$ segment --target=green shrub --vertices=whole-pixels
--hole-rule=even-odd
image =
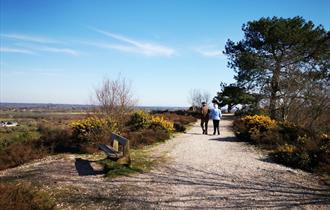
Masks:
[[[319,170],[325,172],[327,172],[329,175],[330,173],[330,135],[326,134],[321,134],[320,139],[320,144],[319,161],[320,159]]]
[[[0,209],[5,210],[12,210],[16,209],[23,210],[54,210],[56,206],[53,200],[49,196],[48,194],[39,190],[34,186],[30,184],[22,184],[4,183],[0,183]]]
[[[328,155],[330,155],[330,135],[324,134],[325,133],[321,134],[320,139],[321,140],[320,143],[320,150],[324,153]]]
[[[73,152],[75,153],[80,151],[80,141],[72,137],[72,130],[68,128],[63,128],[59,127],[51,126],[40,125],[38,129],[40,133],[41,137],[38,141],[39,145],[49,153],[51,154],[58,153],[69,152]]]
[[[176,132],[185,132],[186,130],[186,128],[182,123],[178,122],[174,122],[174,128]]]
[[[25,125],[19,125],[21,126],[13,127],[0,127],[0,150],[4,149],[14,143],[23,142],[27,142],[38,139],[39,138],[39,134],[36,129],[36,127],[32,127]]]
[[[127,137],[130,141],[130,146],[133,148],[140,148],[144,146],[153,144],[158,142],[162,142],[170,138],[170,134],[167,131],[160,127],[153,127],[155,128],[150,128],[144,129],[137,131],[133,131],[126,134],[125,137]]]
[[[104,167],[104,171],[107,177],[109,177],[113,178],[119,176],[127,175],[132,173],[141,172],[142,172],[142,170],[136,167],[132,166],[123,165],[111,160],[107,159],[103,160],[100,160],[99,163],[101,163]]]
[[[285,144],[280,146],[273,152],[270,155],[275,161],[284,165],[291,166],[291,167],[303,169],[309,171],[313,170],[313,169],[317,164],[317,156],[311,152],[299,150],[296,146],[292,145]]]
[[[137,111],[132,114],[128,123],[128,126],[130,126],[131,130],[136,131],[145,128],[149,127],[150,125],[151,116],[143,111],[139,110],[140,111]]]

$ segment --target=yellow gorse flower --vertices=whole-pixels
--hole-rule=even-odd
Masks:
[[[275,127],[277,126],[277,122],[276,121],[271,119],[270,117],[261,115],[255,115],[253,116],[246,116],[242,118],[242,120],[247,126],[251,128],[254,127],[258,128],[258,129],[262,128],[266,129],[270,129]]]
[[[153,116],[143,111],[140,110],[133,113],[130,120],[129,125],[136,129],[136,130],[144,128],[156,127],[158,126],[163,128],[169,132],[173,132],[175,130],[174,127],[174,123],[167,120],[162,117],[158,116]]]
[[[152,116],[151,121],[151,125],[158,125],[166,129],[167,131],[172,132],[175,130],[174,127],[174,123],[166,120],[162,117],[156,116]]]
[[[286,144],[279,146],[277,149],[278,152],[288,153],[292,153],[296,151],[296,147],[292,145],[288,144]]]
[[[78,138],[83,139],[87,139],[93,134],[97,134],[101,133],[104,129],[109,128],[112,130],[116,130],[117,126],[117,123],[116,123],[110,119],[106,118],[91,117],[87,117],[87,118],[79,120],[73,121],[70,125],[73,131],[73,134]]]

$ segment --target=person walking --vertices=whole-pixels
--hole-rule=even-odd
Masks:
[[[204,134],[208,135],[208,126],[209,116],[209,112],[210,112],[206,102],[202,102],[201,115],[201,125],[203,133]]]
[[[220,132],[219,125],[221,117],[222,117],[221,110],[219,109],[217,104],[214,104],[214,108],[211,110],[210,115],[210,116],[213,121],[214,130],[213,135],[217,134],[216,133],[216,131],[219,136],[220,134]]]

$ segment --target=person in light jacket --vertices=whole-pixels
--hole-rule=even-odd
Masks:
[[[214,104],[214,108],[212,109],[210,113],[210,117],[213,121],[214,130],[213,135],[217,134],[216,133],[216,131],[218,135],[220,135],[220,131],[219,126],[220,120],[222,116],[221,114],[221,110],[219,109],[217,104]]]

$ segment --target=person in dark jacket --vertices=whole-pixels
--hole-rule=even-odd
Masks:
[[[208,134],[208,126],[209,116],[209,112],[210,112],[208,107],[206,103],[207,102],[203,102],[202,104],[201,113],[201,125],[203,133],[204,134]]]

